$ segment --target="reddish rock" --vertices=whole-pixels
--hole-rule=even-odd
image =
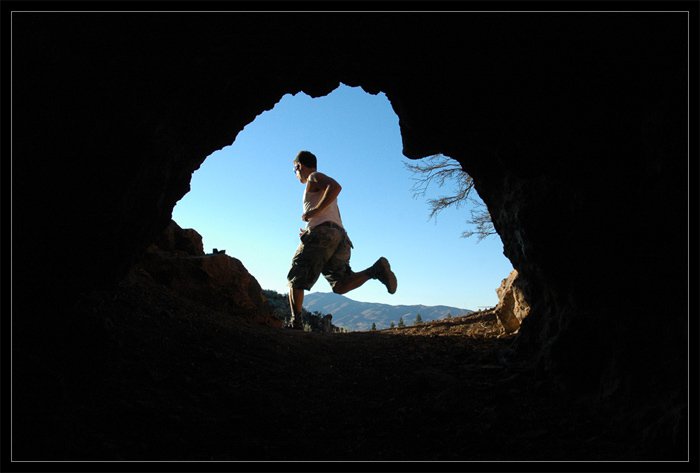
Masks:
[[[270,308],[266,302],[260,285],[239,260],[223,253],[205,254],[202,248],[202,236],[193,229],[183,229],[172,220],[153,245],[150,245],[139,262],[135,265],[134,270],[182,296],[204,303],[216,309],[250,320],[272,326],[281,327],[283,322],[273,316]]]
[[[200,256],[204,255],[202,236],[195,229],[183,229],[174,221],[172,220],[158,237],[154,243],[160,250],[182,255]]]

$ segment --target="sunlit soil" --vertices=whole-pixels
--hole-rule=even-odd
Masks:
[[[382,333],[387,333],[399,335],[455,336],[483,339],[507,337],[505,331],[497,321],[493,308],[462,316],[445,319],[426,322],[420,324],[383,330]]]

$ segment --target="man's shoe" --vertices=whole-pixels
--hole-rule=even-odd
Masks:
[[[376,278],[386,286],[389,293],[394,294],[397,288],[397,279],[395,275],[391,269],[390,265],[388,261],[385,257],[380,257],[373,266],[375,270]]]

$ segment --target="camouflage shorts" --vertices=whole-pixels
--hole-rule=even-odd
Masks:
[[[351,252],[352,244],[345,231],[335,228],[321,225],[306,231],[301,237],[301,242],[294,255],[291,267],[287,277],[290,288],[310,290],[322,273],[332,288],[352,272],[349,263]]]

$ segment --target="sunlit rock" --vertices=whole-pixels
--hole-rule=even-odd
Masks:
[[[495,310],[498,319],[503,326],[507,333],[513,333],[518,331],[524,318],[529,314],[530,308],[521,289],[517,286],[518,272],[514,269],[507,278],[503,279],[500,286],[496,290],[499,300]]]

